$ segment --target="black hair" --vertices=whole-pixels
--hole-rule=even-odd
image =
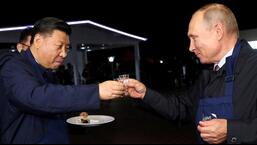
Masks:
[[[22,43],[27,41],[28,36],[31,36],[32,34],[32,29],[33,28],[29,27],[27,28],[22,31],[21,31],[19,39],[19,43]]]
[[[34,25],[31,37],[31,44],[33,43],[35,35],[40,33],[43,34],[50,34],[55,30],[59,30],[66,33],[67,35],[71,35],[71,28],[67,23],[60,19],[52,17],[47,17],[43,18],[36,22]]]

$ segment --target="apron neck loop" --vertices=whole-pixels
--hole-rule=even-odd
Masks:
[[[227,58],[226,59],[226,75],[229,76],[234,75],[234,71],[237,60],[239,56],[240,50],[240,41],[238,40],[235,46],[233,51],[232,56],[231,56]]]
[[[239,56],[240,50],[241,44],[240,46],[240,41],[238,40],[233,51],[233,52],[232,56],[228,57],[226,60],[226,72],[225,83],[226,81],[225,86],[225,96],[232,96],[233,92],[233,83],[235,79],[235,77],[234,72],[236,63]]]

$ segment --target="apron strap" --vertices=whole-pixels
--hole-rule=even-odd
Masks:
[[[232,56],[231,56],[227,58],[226,59],[226,68],[225,85],[225,96],[232,96],[233,94],[233,85],[235,78],[235,76],[234,71],[237,60],[239,56],[240,50],[240,41],[238,40],[233,51],[233,52]]]

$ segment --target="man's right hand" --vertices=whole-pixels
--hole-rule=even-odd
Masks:
[[[119,82],[115,81],[105,81],[107,82],[100,83],[99,86],[99,91],[100,99],[103,100],[108,100],[118,98],[123,96],[125,92],[125,88],[123,84]]]
[[[145,97],[146,91],[146,86],[142,83],[134,79],[129,79],[126,84],[126,85],[128,88],[128,92],[129,96],[133,97],[131,98],[143,99]]]

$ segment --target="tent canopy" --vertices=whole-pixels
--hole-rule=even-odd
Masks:
[[[71,43],[72,48],[73,48],[66,61],[71,63],[75,66],[74,68],[74,72],[75,84],[79,84],[78,79],[78,74],[82,74],[84,63],[87,63],[87,51],[106,49],[120,48],[130,46],[134,46],[135,56],[135,70],[136,78],[140,80],[140,60],[139,47],[139,43],[148,39],[142,37],[127,33],[107,26],[91,21],[87,20],[77,21],[67,22],[72,28],[72,33],[70,37]],[[32,27],[32,24],[27,26],[14,27],[6,28],[0,28],[0,43],[14,43],[18,42],[20,32],[24,29],[28,27]],[[84,54],[77,50],[78,47],[85,49]]]

